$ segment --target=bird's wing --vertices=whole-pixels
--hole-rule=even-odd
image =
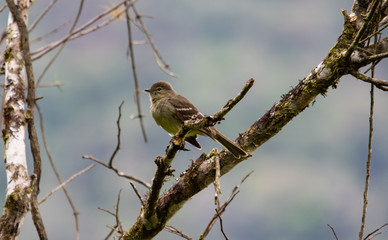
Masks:
[[[181,97],[170,99],[170,104],[174,106],[176,116],[183,122],[187,120],[194,119],[198,118],[199,119],[203,118],[203,116],[191,102],[182,96],[179,96]]]

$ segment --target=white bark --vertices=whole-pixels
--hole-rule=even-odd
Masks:
[[[23,189],[30,186],[26,161],[25,134],[25,118],[24,114],[25,106],[24,102],[25,90],[25,69],[20,47],[20,34],[16,23],[10,13],[8,18],[7,41],[7,50],[9,54],[9,61],[6,61],[5,70],[6,68],[5,79],[5,105],[4,103],[6,117],[4,118],[5,122],[6,137],[4,138],[5,142],[5,162],[7,178],[7,196],[18,189]]]
[[[0,239],[15,239],[19,233],[25,217],[29,209],[31,193],[31,181],[28,172],[26,161],[25,133],[26,129],[25,96],[26,87],[25,66],[21,47],[21,35],[17,24],[10,11],[8,20],[7,37],[5,55],[5,77],[4,90],[3,115],[4,122],[3,135],[3,139],[5,147],[4,154],[4,159],[7,178],[7,192],[2,214],[0,221]],[[18,9],[23,20],[26,24],[28,14],[29,0],[17,0]]]

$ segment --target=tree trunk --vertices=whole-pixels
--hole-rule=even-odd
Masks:
[[[22,53],[22,38],[17,24],[13,16],[10,11],[8,20],[7,39],[5,54],[5,77],[3,105],[3,117],[4,121],[3,138],[5,149],[4,157],[7,179],[7,190],[6,197],[0,222],[0,239],[15,239],[19,233],[25,216],[29,209],[31,190],[31,182],[28,173],[26,161],[25,133],[26,127],[25,100],[26,81],[25,76],[25,65]],[[18,3],[18,8],[25,23],[27,22],[28,11],[30,0],[20,0]]]

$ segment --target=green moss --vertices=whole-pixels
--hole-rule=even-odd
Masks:
[[[9,135],[5,129],[2,130],[3,138],[4,145],[6,145],[8,138],[9,140]]]
[[[4,62],[9,62],[11,60],[12,56],[12,48],[7,48],[4,53]]]
[[[31,194],[33,192],[33,188],[31,187],[32,188],[27,188],[26,191],[27,194]]]
[[[31,119],[31,114],[28,112],[27,111],[24,115],[24,116],[27,121]]]
[[[333,88],[337,88],[336,87],[339,82],[341,77],[346,74],[350,72],[351,68],[350,67],[349,59],[345,58],[344,54],[347,49],[336,48],[331,50],[327,58],[326,58],[324,62],[326,66],[327,67],[331,69],[332,73],[332,80],[333,78],[332,84]],[[342,44],[338,44],[337,47],[341,45]]]

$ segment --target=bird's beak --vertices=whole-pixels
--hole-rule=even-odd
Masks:
[[[151,89],[146,89],[143,91],[150,93],[151,91]]]

